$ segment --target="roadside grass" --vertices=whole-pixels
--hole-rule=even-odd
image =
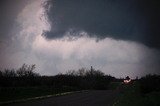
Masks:
[[[118,88],[121,84],[121,82],[111,82],[108,86],[109,91],[110,90],[114,90]]]
[[[121,94],[113,105],[114,106],[160,106],[160,92],[153,92],[146,94],[141,94],[140,92],[140,88],[138,83],[136,82],[131,83],[133,84],[126,85],[122,85],[123,89],[123,93],[122,91]]]
[[[60,94],[67,92],[80,91],[83,89],[79,89],[74,87],[66,86],[64,86],[60,88],[58,88],[43,86],[45,87],[1,87],[0,90],[0,103],[3,103],[11,101],[23,100],[27,99],[26,100],[29,98],[39,97],[49,95],[56,95],[62,93]],[[119,82],[111,82],[108,87],[109,90],[114,90],[119,86],[120,86],[121,83]]]
[[[147,94],[146,95],[146,103],[148,101],[149,104],[150,102],[150,106],[160,106],[160,92],[152,92]],[[148,104],[148,106],[149,106],[149,105]]]
[[[57,89],[56,88],[48,87],[7,87],[9,88],[5,87],[7,88],[0,88],[0,103],[6,102],[9,101],[19,100],[24,99],[38,97],[48,95],[52,95],[56,94],[61,93],[72,91],[77,91],[78,89],[70,87],[65,87]]]

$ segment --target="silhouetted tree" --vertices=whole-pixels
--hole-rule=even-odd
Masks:
[[[85,76],[86,74],[85,68],[82,68],[78,70],[77,75],[80,76]]]
[[[16,71],[13,69],[5,69],[5,70],[0,72],[1,73],[1,77],[0,86],[26,86],[37,85],[38,79],[37,81],[39,74],[34,72],[33,70],[35,69],[35,65],[29,65],[23,64],[22,67],[21,67],[17,70]]]
[[[99,70],[94,70],[96,69],[91,68],[91,70],[88,70],[84,68],[82,68],[76,71],[74,70],[70,70],[65,73],[67,74],[60,74],[53,76],[41,76],[37,73],[34,72],[35,66],[36,65],[29,65],[23,64],[22,67],[21,67],[15,71],[14,69],[11,70],[7,69],[3,70],[5,71],[0,71],[0,86],[3,87],[14,87],[25,86],[42,86],[51,87],[58,90],[63,89],[85,89],[106,89],[108,88],[108,84],[112,81],[114,77],[108,76],[110,75],[105,75],[104,73]]]
[[[2,77],[2,71],[0,69],[0,77]]]
[[[32,71],[35,69],[35,64],[33,65],[29,65],[23,64],[22,67],[20,67],[17,71],[17,75],[20,77],[26,77],[37,76],[38,74]]]

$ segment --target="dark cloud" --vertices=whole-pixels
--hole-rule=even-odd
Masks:
[[[160,29],[160,4],[158,0],[49,0],[46,4],[45,6],[49,21],[51,26],[51,30],[49,31],[44,31],[44,35],[49,39],[52,39],[59,38],[63,37],[65,32],[69,30],[76,31],[85,31],[90,34],[91,37],[96,35],[98,39],[99,38],[102,39],[106,37],[111,37],[117,39],[128,40],[137,41],[143,43],[148,46],[153,47],[160,47],[160,41],[159,36],[160,32],[159,27]],[[47,8],[50,7],[49,9]]]
[[[10,38],[10,31],[11,31],[13,27],[17,27],[16,24],[16,20],[17,16],[19,13],[29,1],[30,0],[0,0],[0,39],[8,39],[9,36]]]

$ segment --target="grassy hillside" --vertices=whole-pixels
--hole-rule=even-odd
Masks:
[[[126,85],[121,85],[123,86],[123,90],[120,95],[118,99],[116,101],[113,106],[160,106],[160,91],[156,91],[150,92],[145,94],[141,92],[140,85],[138,82],[134,82],[134,83]]]

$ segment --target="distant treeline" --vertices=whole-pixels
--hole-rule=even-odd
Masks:
[[[92,68],[89,70],[82,68],[76,71],[75,70],[71,70],[67,72],[64,74],[60,74],[53,76],[42,76],[34,71],[35,67],[35,65],[29,65],[23,64],[20,68],[16,70],[14,69],[9,69],[1,70],[0,73],[0,87],[25,87],[40,86],[44,86],[56,88],[71,87],[79,89],[108,89],[108,86],[110,82],[116,80],[115,78],[109,75],[105,75],[104,73],[99,70],[96,70]]]
[[[88,69],[82,68],[76,71],[74,70],[67,71],[65,74],[60,74],[52,76],[42,76],[34,71],[36,67],[34,66],[36,65],[28,65],[24,64],[18,69],[8,69],[0,70],[0,87],[50,87],[58,89],[61,88],[65,88],[84,89],[108,89],[108,85],[113,81],[123,81],[123,79],[117,79],[114,77],[109,75],[105,75],[104,73],[99,70],[92,69],[94,68]],[[155,91],[160,91],[160,75],[151,75],[149,74],[139,79],[138,81],[140,85],[140,89],[142,93],[149,93]]]

